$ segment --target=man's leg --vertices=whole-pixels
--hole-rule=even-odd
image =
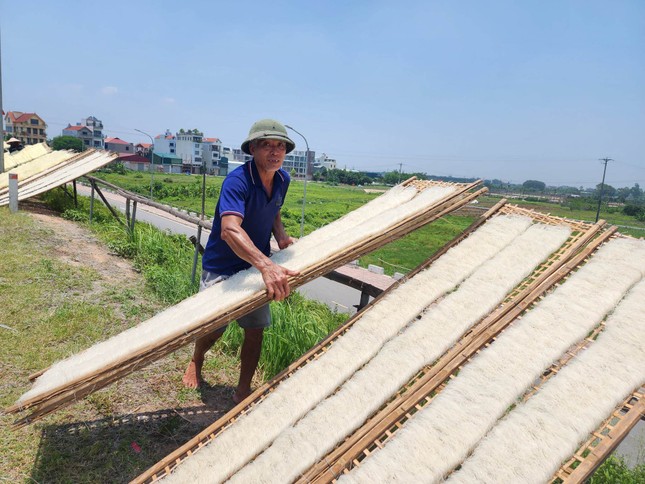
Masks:
[[[225,328],[221,329],[197,339],[195,346],[193,357],[183,377],[183,382],[186,387],[196,389],[202,384],[201,372],[203,365],[206,352],[210,349],[223,333]]]
[[[245,336],[241,351],[241,366],[239,382],[237,389],[233,396],[233,401],[237,404],[246,398],[251,392],[251,384],[252,378],[257,368],[261,352],[264,328],[244,328]]]

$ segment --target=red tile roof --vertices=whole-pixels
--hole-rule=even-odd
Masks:
[[[85,126],[69,126],[66,128],[63,129],[65,130],[70,131],[78,131],[84,128],[90,129]]]
[[[20,123],[28,121],[32,116],[37,116],[36,113],[24,113],[16,111],[8,111],[7,114],[13,123]]]
[[[143,148],[148,149],[152,147],[152,144],[148,143],[139,143],[135,146],[141,146]]]
[[[216,143],[220,140],[216,138],[203,138],[203,141],[206,142]]]
[[[124,141],[117,137],[113,138],[106,138],[104,142],[107,143],[120,144],[128,145],[132,144],[125,141]]]

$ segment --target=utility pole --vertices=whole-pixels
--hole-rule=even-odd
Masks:
[[[402,171],[402,163],[399,163],[399,174],[398,183],[402,182],[401,181]]]
[[[614,160],[607,157],[598,160],[604,162],[603,176],[602,179],[600,191],[596,217],[595,222],[597,223],[599,219],[599,214],[601,205],[604,186],[606,171],[607,165],[609,161],[614,161]]]
[[[0,124],[0,142],[2,145],[0,148],[0,173],[3,173],[5,171],[4,166],[4,114],[2,100],[2,60],[1,35],[1,30],[0,32],[0,117],[1,115]]]

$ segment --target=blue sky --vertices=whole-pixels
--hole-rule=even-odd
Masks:
[[[270,116],[293,126],[307,137],[311,149],[336,158],[341,168],[382,171],[402,169],[440,175],[479,177],[514,182],[536,179],[552,185],[593,186],[603,177],[599,158],[610,156],[606,181],[616,187],[645,184],[645,1],[496,1],[279,1],[154,1],[70,2],[0,0],[4,110],[36,111],[48,123],[50,136],[92,114],[104,122],[106,134],[134,142],[149,141],[134,128],[156,135],[167,129],[196,128],[230,146],[240,146],[254,120]],[[305,148],[303,140],[294,134],[298,148]]]

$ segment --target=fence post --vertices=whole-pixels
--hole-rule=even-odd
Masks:
[[[13,214],[18,211],[18,174],[14,173],[9,173],[9,201],[10,210]]]

